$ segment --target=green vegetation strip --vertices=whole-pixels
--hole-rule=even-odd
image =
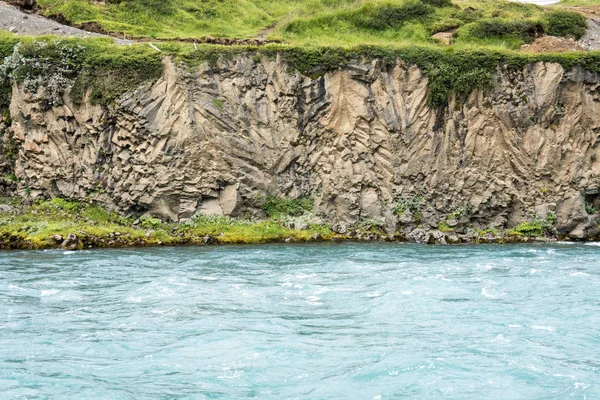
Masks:
[[[50,37],[38,39],[18,37],[7,34],[0,34],[0,57],[8,57],[0,67],[0,82],[6,99],[9,78],[29,82],[36,89],[36,85],[47,84],[54,90],[61,87],[61,81],[72,85],[72,96],[75,101],[81,101],[89,89],[92,103],[108,105],[122,94],[143,84],[158,79],[162,71],[161,60],[168,56],[190,68],[194,68],[205,62],[215,69],[218,60],[227,61],[243,55],[250,56],[257,63],[264,58],[273,59],[280,57],[290,69],[315,78],[353,63],[368,62],[374,59],[381,59],[389,68],[398,60],[417,65],[430,80],[430,102],[432,106],[441,106],[447,103],[449,95],[453,92],[461,96],[468,95],[475,89],[493,86],[493,76],[499,65],[518,70],[533,62],[555,62],[568,69],[578,65],[591,72],[600,72],[600,52],[571,52],[556,54],[529,54],[512,51],[478,48],[461,50],[428,46],[407,46],[403,47],[383,46],[330,47],[297,47],[286,45],[269,45],[260,47],[242,46],[193,45],[173,42],[157,44],[161,51],[157,51],[145,43],[128,47],[118,46],[108,39],[58,39]],[[59,83],[50,85],[55,80]]]
[[[578,18],[576,13],[563,11],[562,6],[544,7],[503,0],[298,0],[291,1],[263,0],[109,0],[102,2],[84,0],[37,0],[37,8],[42,14],[78,26],[100,30],[123,36],[167,39],[215,37],[234,39],[244,39],[260,37],[285,41],[294,45],[346,45],[425,44],[433,42],[431,35],[438,32],[453,30],[456,45],[492,46],[515,49],[523,43],[529,42],[537,34],[545,31],[553,35],[580,37],[585,26],[585,19]],[[593,4],[592,0],[568,0],[568,5]],[[23,0],[10,0],[14,2],[31,2]]]
[[[305,224],[301,230],[289,226],[288,216],[279,215],[268,220],[240,219],[211,215],[201,215],[183,223],[168,223],[152,217],[126,218],[116,213],[107,211],[99,206],[56,198],[49,201],[42,201],[15,213],[0,213],[0,249],[15,248],[40,249],[58,247],[71,235],[76,235],[75,248],[94,248],[136,246],[219,243],[228,244],[279,242],[284,241],[311,241],[330,240],[341,235],[335,235],[327,226],[317,224]],[[17,203],[15,210],[21,208]]]

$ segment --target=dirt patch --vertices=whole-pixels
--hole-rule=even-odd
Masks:
[[[590,5],[588,6],[565,7],[564,8],[564,9],[580,13],[587,17],[587,18],[600,19],[600,5]]]
[[[439,32],[433,35],[432,34],[432,38],[438,41],[444,45],[449,47],[452,43],[455,30],[451,31]]]
[[[536,39],[530,44],[521,45],[521,51],[532,53],[559,53],[571,51],[584,51],[588,49],[580,43],[570,38],[569,39],[565,38],[550,36],[543,36]]]

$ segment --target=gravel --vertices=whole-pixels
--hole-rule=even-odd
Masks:
[[[61,24],[55,21],[47,19],[37,15],[32,14],[28,14],[12,6],[0,1],[0,30],[8,31],[17,35],[25,35],[32,36],[49,35],[88,38],[89,37],[108,37],[105,35],[97,34]],[[133,41],[113,38],[116,43],[126,45],[131,45]]]

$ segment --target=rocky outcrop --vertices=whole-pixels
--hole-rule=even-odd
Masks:
[[[10,117],[5,113],[0,113],[0,197],[13,197],[17,188],[16,177],[14,174],[15,162],[18,150],[18,146],[11,134],[10,125],[11,124]]]
[[[121,96],[116,106],[108,109],[89,103],[75,104],[66,92],[62,104],[48,105],[41,93],[31,94],[15,83],[10,107],[14,134],[21,144],[16,170],[21,196],[42,197],[58,196],[98,201],[125,213],[148,214],[177,221],[199,213],[235,215],[261,213],[260,201],[270,194],[289,197],[310,196],[315,200],[315,212],[339,231],[366,220],[375,220],[391,232],[435,229],[442,221],[457,230],[513,227],[534,215],[541,219],[555,214],[557,233],[575,238],[589,238],[598,235],[595,208],[599,203],[600,165],[595,149],[600,140],[600,83],[597,75],[576,67],[567,71],[557,64],[537,63],[518,71],[498,69],[493,90],[475,92],[461,101],[452,97],[447,108],[435,109],[428,106],[428,78],[415,66],[398,61],[392,66],[375,61],[347,67],[314,79],[291,71],[281,60],[257,60],[247,55],[231,60],[220,60],[214,68],[206,64],[192,72],[165,59],[162,79]],[[401,206],[412,199],[416,206],[407,211]]]

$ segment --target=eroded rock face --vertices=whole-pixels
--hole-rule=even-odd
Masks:
[[[596,145],[600,140],[600,99],[598,76],[578,68],[566,71],[558,64],[533,64],[520,71],[498,70],[493,90],[474,92],[464,103],[452,98],[447,110],[432,109],[428,104],[428,80],[417,67],[398,62],[392,67],[376,62],[348,67],[314,79],[292,72],[279,60],[255,62],[251,57],[242,57],[191,73],[165,59],[162,79],[123,96],[114,109],[107,110],[88,102],[75,106],[66,92],[63,105],[47,106],[39,96],[14,85],[11,107],[13,129],[22,142],[16,169],[21,194],[94,199],[123,212],[147,213],[172,220],[186,219],[198,212],[233,215],[260,213],[260,199],[269,194],[292,197],[313,196],[317,214],[337,226],[347,227],[366,219],[380,221],[393,232],[401,223],[410,228],[432,229],[456,210],[471,210],[466,226],[506,228],[518,224],[531,214],[556,213],[559,233],[580,238],[596,234],[597,223],[585,210],[586,201],[597,200],[585,191],[600,185],[600,160],[596,160]],[[423,196],[418,220],[400,219],[392,210],[396,199]]]

